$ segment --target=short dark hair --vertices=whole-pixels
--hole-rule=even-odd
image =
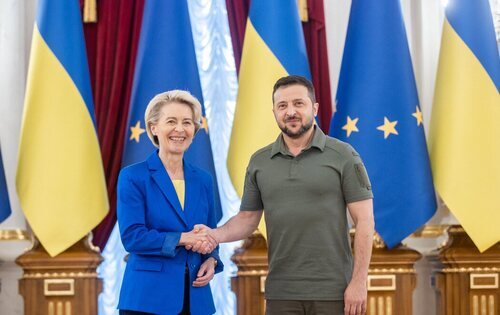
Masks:
[[[300,85],[306,87],[308,92],[309,97],[314,105],[314,103],[316,103],[315,91],[312,82],[310,81],[306,78],[302,76],[296,75],[288,75],[290,76],[282,77],[277,80],[273,88],[272,99],[274,105],[274,97],[275,93],[279,88],[288,86],[293,85]]]

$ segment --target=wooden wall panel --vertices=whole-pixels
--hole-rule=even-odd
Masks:
[[[97,299],[102,289],[102,280],[98,278],[96,271],[97,266],[101,263],[102,258],[97,248],[92,246],[89,239],[86,238],[64,252],[55,257],[50,257],[41,245],[35,240],[34,247],[16,259],[16,263],[23,268],[23,275],[19,282],[19,293],[23,296],[25,315],[96,315],[98,310]]]
[[[380,239],[376,237],[369,271],[368,288],[367,314],[374,315],[412,315],[412,296],[416,283],[414,264],[421,256],[418,252],[404,247],[388,250]],[[232,280],[232,288],[237,298],[237,315],[265,315],[264,282],[268,269],[266,240],[257,232],[245,241],[242,247],[233,255],[232,259],[238,267],[238,273]]]
[[[433,283],[436,290],[437,302],[437,315],[500,315],[499,308],[500,290],[499,286],[500,268],[500,243],[496,244],[483,253],[479,252],[472,241],[460,226],[452,226],[448,229],[449,241],[433,255],[429,257],[434,266]]]

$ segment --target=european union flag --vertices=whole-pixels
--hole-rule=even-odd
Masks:
[[[145,3],[134,81],[129,118],[128,131],[122,165],[124,166],[144,160],[155,148],[147,137],[144,124],[144,115],[145,109],[150,100],[157,94],[168,90],[179,89],[188,91],[202,103],[203,127],[196,135],[193,142],[185,155],[185,159],[191,163],[210,172],[215,180],[214,184],[216,196],[215,204],[218,220],[222,217],[222,213],[213,159],[206,121],[201,87],[191,27],[187,1],[169,0],[150,0]]]
[[[376,0],[353,0],[341,69],[337,97],[337,110],[332,120],[330,134],[351,144],[362,156],[371,179],[374,195],[375,228],[389,248],[396,246],[399,242],[429,220],[436,211],[436,203],[420,108],[405,29],[399,0],[380,1]]]
[[[11,212],[11,208],[9,200],[8,191],[5,176],[4,168],[3,166],[1,150],[0,151],[0,223],[2,222],[10,216]]]

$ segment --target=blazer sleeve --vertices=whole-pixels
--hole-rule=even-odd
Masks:
[[[213,186],[213,178],[209,175],[206,181],[207,183],[206,188],[208,200],[209,208],[207,224],[206,225],[212,229],[217,227],[216,215],[215,206],[215,194]],[[215,269],[215,273],[223,272],[224,266],[219,256],[219,246],[217,246],[212,252],[208,254],[202,255],[202,261],[204,261],[210,257],[212,257],[218,262]]]
[[[162,232],[147,227],[145,223],[146,202],[144,193],[137,183],[137,179],[131,177],[127,169],[123,169],[120,173],[118,180],[117,199],[117,214],[122,243],[128,252],[144,255],[159,255],[169,257],[174,257],[181,249],[177,246],[182,232]]]

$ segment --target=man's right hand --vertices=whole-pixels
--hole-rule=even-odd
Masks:
[[[198,253],[205,254],[210,253],[217,247],[218,243],[212,234],[212,230],[208,227],[200,224],[201,225],[195,225],[192,231],[183,233],[181,233],[181,237],[179,241],[179,245],[184,246],[187,250],[191,250]]]
[[[212,229],[209,227],[202,224],[198,224],[194,226],[193,231],[189,232],[194,234],[195,236],[204,236],[194,243],[190,242],[185,244],[179,244],[189,250],[201,253],[209,253],[214,250],[219,243],[230,242],[243,239],[251,235],[255,231],[262,216],[264,210],[257,210],[247,211],[243,210],[230,219],[223,226]]]

